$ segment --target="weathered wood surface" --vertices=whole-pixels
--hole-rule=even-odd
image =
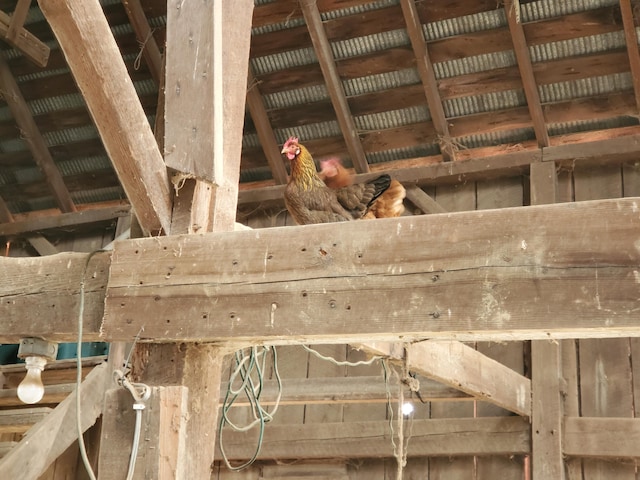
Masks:
[[[94,255],[86,268],[88,254],[80,253],[63,253],[42,257],[13,258],[4,256],[0,260],[0,334],[3,343],[18,343],[20,338],[32,336],[41,336],[52,341],[77,341],[77,321],[80,305],[80,287],[83,276],[86,280],[85,284],[83,326],[86,341],[97,341],[102,317],[104,312],[104,299],[109,271],[110,253],[103,252]]]
[[[257,459],[340,458],[369,458],[394,456],[388,421],[352,421],[354,422],[299,425],[270,425],[266,427],[263,446]],[[496,417],[492,418],[420,420],[414,420],[407,456],[503,455],[526,454],[530,448],[530,426],[527,420],[520,417]],[[238,432],[227,432],[223,437],[225,451],[230,459],[247,459],[252,455],[255,444],[249,434]],[[220,458],[217,451],[215,457]]]
[[[133,338],[144,324],[143,338],[158,340],[197,340],[281,343],[304,341],[334,343],[381,339],[440,337],[459,340],[485,338],[504,340],[531,338],[639,335],[637,267],[640,255],[637,245],[638,198],[597,202],[469,212],[336,225],[318,225],[200,236],[189,236],[129,241],[116,244],[105,307],[104,339],[124,340]]]
[[[0,460],[0,470],[6,478],[35,479],[39,477],[78,437],[77,433],[76,402],[75,394],[71,394],[40,422],[33,426],[18,444],[12,448],[10,452]],[[110,372],[107,371],[106,363],[95,368],[81,385],[81,396],[82,408],[80,420],[80,426],[82,433],[93,425],[102,412],[104,394]],[[38,451],[38,455],[33,454]]]
[[[606,417],[565,417],[563,424],[563,434],[562,438],[564,454],[568,456],[605,459],[620,458],[640,458],[640,419],[636,418]],[[617,464],[623,471],[616,471],[612,470],[614,464],[607,462],[608,466],[603,464],[600,472],[623,475],[630,469],[634,469],[632,464]],[[595,464],[591,464],[589,472],[595,475]],[[607,478],[628,478],[620,476],[611,476]]]

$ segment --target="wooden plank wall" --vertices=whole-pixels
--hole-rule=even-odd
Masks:
[[[561,358],[566,389],[565,413],[569,415],[631,417],[640,413],[640,380],[633,381],[634,375],[640,375],[640,361],[632,362],[632,356],[640,357],[640,339],[606,339],[596,340],[562,341]],[[557,169],[557,202],[640,196],[640,164],[597,167],[577,165]],[[462,480],[531,479],[525,457],[486,457],[430,458],[410,457],[404,472],[404,479],[447,480]],[[526,176],[424,188],[447,212],[529,205],[529,180]],[[336,421],[341,418],[345,422],[384,417],[383,406],[375,404],[364,405],[350,404],[341,406],[308,406],[302,414],[299,407],[286,407],[299,410],[284,421],[296,422]],[[567,478],[571,480],[630,479],[637,480],[633,461],[582,460],[566,458]],[[281,347],[283,362],[291,362],[297,376],[304,375],[301,364],[307,361],[307,377],[338,375],[379,375],[379,366],[340,368],[312,357],[296,347]],[[452,418],[482,416],[503,416],[511,414],[486,402],[434,402],[418,405],[415,418]],[[525,375],[530,376],[530,342],[478,342],[474,347],[486,355]],[[394,458],[358,460],[347,464],[347,479],[391,480],[396,478],[397,465]],[[293,223],[286,212],[275,209],[267,217],[257,212],[245,222],[254,228],[289,225]],[[360,353],[340,346],[323,346],[318,348],[339,358],[356,359]],[[263,466],[257,465],[244,472],[242,479],[272,478],[263,472]],[[231,478],[222,467],[213,477],[217,480]],[[408,215],[412,213],[413,205],[406,203]]]

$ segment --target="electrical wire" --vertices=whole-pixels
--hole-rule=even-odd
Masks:
[[[357,366],[370,365],[379,360],[384,358],[380,356],[373,356],[367,360],[363,360],[355,362],[343,361],[339,361],[332,357],[326,356],[315,350],[311,348],[306,345],[301,345],[305,350],[319,358],[323,360],[328,361],[338,366]]]
[[[265,424],[271,421],[278,409],[282,393],[282,383],[278,369],[277,360],[277,349],[273,346],[269,347],[263,346],[259,352],[258,347],[254,346],[248,349],[248,353],[241,349],[235,353],[236,366],[232,372],[221,410],[218,434],[218,444],[225,464],[229,470],[238,471],[252,465],[255,461],[261,449],[264,435]],[[226,425],[236,431],[245,432],[257,426],[259,427],[257,445],[252,458],[240,465],[231,465],[224,449],[223,432]],[[270,413],[261,405],[260,398],[263,391],[267,357],[271,353],[274,376],[277,382],[278,392],[273,409]],[[254,420],[243,426],[237,425],[229,419],[228,412],[243,392],[249,401]],[[233,386],[239,378],[241,382],[238,388]]]
[[[85,281],[89,263],[92,257],[103,250],[95,250],[88,255],[84,265],[81,278],[79,296],[80,294],[77,332],[78,334],[76,349],[76,360],[77,364],[76,381],[76,423],[79,447],[83,463],[91,480],[97,480],[88,457],[84,440],[81,421],[81,394],[82,372],[82,348],[83,322],[85,303]]]

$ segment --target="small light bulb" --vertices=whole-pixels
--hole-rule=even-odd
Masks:
[[[414,407],[413,403],[407,402],[406,402],[402,404],[401,410],[403,415],[407,416],[413,413],[414,409]]]
[[[41,373],[47,362],[46,358],[37,356],[30,356],[25,359],[27,374],[23,380],[19,385],[17,389],[17,396],[23,403],[32,404],[39,402],[43,398],[44,392],[44,387],[41,378]]]

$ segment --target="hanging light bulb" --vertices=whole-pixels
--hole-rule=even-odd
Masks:
[[[41,373],[47,362],[46,357],[30,356],[25,359],[27,374],[23,380],[19,385],[17,389],[17,396],[23,403],[30,404],[36,403],[40,401],[44,394],[44,386],[41,379]]]
[[[41,374],[48,360],[55,360],[57,353],[58,347],[57,343],[49,342],[39,338],[26,338],[21,340],[18,352],[18,358],[25,358],[25,365],[28,373],[19,385],[17,391],[17,395],[20,400],[27,404],[31,404],[39,402],[43,398],[44,392],[44,386],[41,379]]]

